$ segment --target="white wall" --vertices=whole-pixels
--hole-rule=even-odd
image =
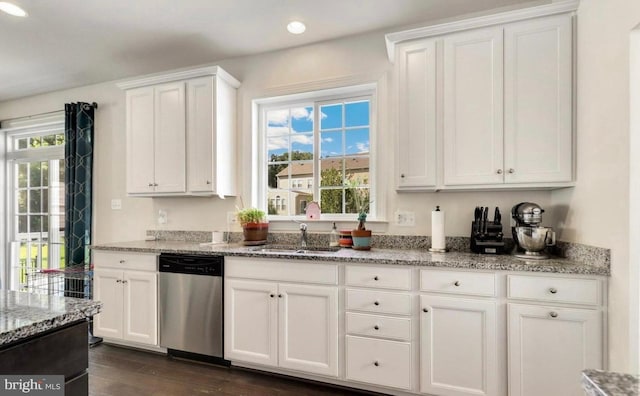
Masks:
[[[554,221],[560,228],[560,239],[605,247],[612,249],[612,275],[610,280],[609,305],[609,329],[610,369],[629,371],[631,366],[629,358],[630,349],[629,328],[629,240],[628,236],[629,212],[629,35],[632,28],[640,22],[640,2],[636,0],[582,0],[578,12],[577,44],[578,68],[577,91],[577,128],[578,134],[577,157],[577,184],[575,188],[555,191],[551,195],[551,203],[554,210]]]

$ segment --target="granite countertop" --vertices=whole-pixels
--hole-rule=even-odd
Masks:
[[[102,302],[92,300],[13,291],[0,290],[0,347],[23,339],[90,317],[100,312]]]
[[[589,369],[582,372],[582,385],[587,395],[592,396],[635,396],[640,395],[640,385],[639,376],[634,375]]]
[[[610,267],[595,266],[588,263],[561,258],[553,258],[546,260],[522,260],[510,255],[483,255],[474,253],[464,252],[431,253],[425,250],[395,249],[381,249],[373,248],[369,251],[361,251],[345,248],[340,249],[334,252],[319,252],[309,251],[305,253],[285,252],[264,252],[260,250],[267,246],[252,247],[233,244],[204,244],[189,242],[159,240],[161,241],[137,241],[105,244],[92,246],[92,250],[103,250],[160,253],[213,254],[219,254],[227,256],[237,256],[271,258],[292,258],[306,260],[344,262],[355,262],[398,265],[408,265],[471,269],[523,271],[610,276]]]

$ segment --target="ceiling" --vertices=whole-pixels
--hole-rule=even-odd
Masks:
[[[175,0],[59,0],[53,1],[31,0],[14,0],[30,14],[28,18],[16,18],[0,12],[0,101],[51,91],[183,67],[215,62],[219,60],[302,45],[370,31],[417,24],[502,7],[514,6],[531,0]],[[308,32],[297,36],[288,33],[284,26],[294,18],[306,23]]]

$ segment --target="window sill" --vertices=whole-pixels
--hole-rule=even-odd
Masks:
[[[353,220],[344,219],[332,219],[308,220],[303,218],[289,219],[279,218],[281,219],[269,219],[269,231],[278,232],[295,232],[299,231],[299,223],[307,223],[308,231],[314,233],[326,233],[330,232],[334,222],[338,230],[352,230],[357,228],[358,222],[355,216]],[[375,233],[386,233],[388,230],[388,221],[382,220],[366,220],[366,227]]]

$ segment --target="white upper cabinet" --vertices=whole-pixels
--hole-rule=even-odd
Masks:
[[[236,90],[240,83],[217,66],[138,78],[117,84],[121,88],[127,90],[127,188],[129,194],[140,196],[173,195],[235,195],[236,145],[235,127],[236,107]]]
[[[444,185],[483,184],[502,183],[503,141],[503,105],[502,28],[487,28],[451,35],[444,38],[444,69],[444,100]]]
[[[398,111],[398,146],[397,156],[398,190],[413,190],[425,187],[436,187],[436,175],[437,160],[436,141],[436,40],[426,40],[403,46],[398,53],[399,104]]]
[[[571,19],[565,15],[551,18],[540,19],[510,24],[505,27],[505,183],[571,182],[572,178],[572,30]]]
[[[566,2],[537,8],[536,11],[519,11],[389,34],[387,38],[389,53],[396,62],[398,93],[397,132],[397,187],[398,191],[527,188],[557,188],[571,186],[574,180],[573,83],[573,16],[571,12],[577,4]]]

